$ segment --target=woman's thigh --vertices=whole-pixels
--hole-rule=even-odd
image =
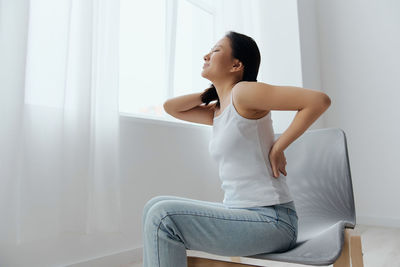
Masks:
[[[158,235],[158,231],[165,231],[172,239],[179,240],[185,245],[186,249],[197,250],[219,255],[230,256],[241,256],[252,255],[263,253],[284,251],[288,249],[293,239],[293,237],[279,221],[279,215],[273,206],[252,208],[228,208],[219,203],[217,205],[197,200],[181,198],[177,199],[164,199],[151,205],[147,213],[147,220],[144,228],[145,234],[152,238]]]
[[[190,201],[198,203],[205,203],[211,205],[222,207],[223,207],[223,204],[218,202],[203,201],[201,200],[191,199],[177,196],[167,195],[159,195],[161,196],[156,196],[147,201],[147,202],[144,206],[142,214],[142,226],[144,226],[148,211],[154,204],[160,201],[167,200],[175,200]]]

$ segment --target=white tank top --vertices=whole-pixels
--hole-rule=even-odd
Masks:
[[[274,133],[272,125],[271,112],[259,119],[249,119],[245,118],[238,113],[233,103],[233,93],[231,90],[231,102],[216,118],[214,113],[212,137],[209,143],[209,150],[211,157],[217,161],[219,165],[219,177],[222,182],[221,187],[224,192],[224,198],[223,203],[226,207],[241,208],[272,205],[285,203],[293,200],[286,182],[286,177],[280,173],[279,178],[274,178],[268,155],[271,148],[274,142]]]

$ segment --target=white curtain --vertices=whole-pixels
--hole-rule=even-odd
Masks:
[[[58,236],[63,233],[90,234],[94,233],[119,232],[121,223],[119,161],[118,63],[119,31],[119,0],[0,0],[0,215],[0,244],[20,244]]]

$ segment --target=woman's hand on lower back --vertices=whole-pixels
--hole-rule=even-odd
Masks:
[[[287,163],[286,160],[284,153],[284,152],[278,149],[274,146],[272,146],[270,151],[269,154],[269,159],[273,173],[274,178],[278,178],[280,174],[278,173],[280,172],[286,176],[287,174],[285,167]]]

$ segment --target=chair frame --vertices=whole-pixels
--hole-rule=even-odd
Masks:
[[[334,263],[333,262],[333,267],[363,267],[363,257],[361,240],[361,236],[354,229],[350,228],[344,228],[344,242],[342,248],[341,253]],[[188,267],[234,267],[265,266],[263,265],[253,265],[249,264],[241,263],[241,259],[246,257],[230,257],[230,261],[217,260],[201,257],[188,256]],[[294,265],[297,263],[293,263]]]

